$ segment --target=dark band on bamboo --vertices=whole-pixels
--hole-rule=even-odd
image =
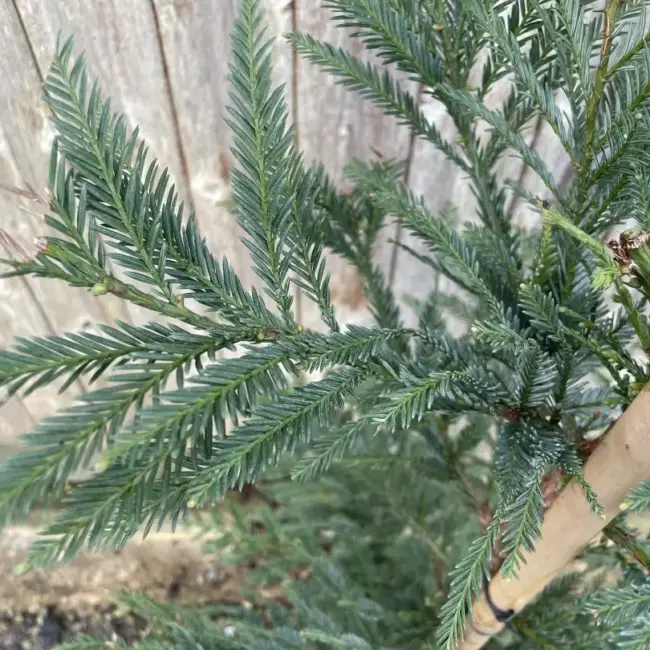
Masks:
[[[515,610],[511,609],[504,610],[500,608],[494,603],[489,590],[489,578],[484,573],[483,580],[483,589],[487,603],[491,610],[496,620],[501,623],[506,624],[510,622],[515,615]]]

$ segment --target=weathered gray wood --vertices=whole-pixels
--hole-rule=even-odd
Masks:
[[[54,287],[54,282],[48,283],[49,291],[47,295],[45,283],[32,281],[24,278],[9,278],[0,281],[0,348],[8,348],[16,336],[31,336],[52,334],[54,328],[75,329],[91,317],[83,302],[78,299],[84,295],[65,287]],[[20,208],[28,208],[25,201],[0,189],[0,258],[16,258],[34,251],[33,236],[37,232],[38,216]],[[14,435],[26,433],[26,428],[34,420],[53,413],[60,407],[70,402],[60,397],[55,387],[47,387],[37,396],[29,396],[23,402],[13,398],[0,409],[0,445],[7,444],[4,438],[9,427],[7,419],[13,423]],[[0,129],[0,178],[5,185],[17,186],[21,181],[18,171],[2,129]],[[83,311],[76,313],[70,311],[70,305]],[[4,396],[0,391],[0,402],[4,402]],[[73,386],[71,393],[76,393]]]
[[[562,146],[558,138],[548,123],[543,121],[535,134],[529,134],[528,142],[536,151],[544,161],[557,183],[561,185],[570,181],[572,170],[568,155]],[[551,194],[540,178],[530,168],[526,168],[521,180],[525,189],[544,199],[551,199]],[[526,205],[521,201],[517,201],[513,217],[516,223],[523,228],[529,228],[538,223],[539,217],[530,206]],[[556,100],[561,110],[570,115],[570,108],[568,100],[561,94]]]
[[[429,143],[418,139],[415,146],[409,186],[418,194],[424,197],[433,214],[439,214],[447,203],[453,205],[457,212],[459,222],[476,221],[476,201],[469,179]],[[425,298],[432,286],[433,274],[431,268],[419,262],[407,252],[400,250],[398,254],[398,271],[395,275],[394,290],[398,297],[408,295],[420,300]],[[558,182],[564,177],[569,165],[567,157],[558,140],[548,125],[544,125],[539,133],[534,120],[524,132],[524,139],[539,152]],[[496,173],[500,183],[510,178],[520,182],[528,190],[546,196],[542,182],[522,161],[515,152],[508,152],[497,162]],[[430,121],[434,123],[452,145],[458,134],[443,105],[430,97],[425,97],[422,104],[422,110]],[[511,212],[514,223],[522,227],[531,227],[538,217],[531,208],[517,199],[510,198],[506,205]],[[488,96],[485,103],[493,110],[499,110],[510,92],[510,81],[502,80]],[[401,232],[400,241],[420,253],[426,253],[426,248],[419,240],[405,232]],[[440,281],[443,288],[451,288],[443,277]],[[407,321],[413,323],[412,313]],[[484,134],[484,142],[490,135]]]
[[[377,160],[377,153],[388,159],[408,159],[410,139],[407,129],[396,124],[395,120],[355,93],[337,84],[335,79],[301,58],[296,60],[296,114],[299,143],[308,161],[318,161],[323,163],[335,182],[343,186],[343,167],[354,158]],[[319,39],[346,49],[367,61],[368,53],[361,44],[351,39],[330,20],[330,13],[319,0],[294,0],[295,27]],[[332,275],[331,290],[339,318],[344,321],[362,321],[369,318],[362,283],[355,270],[342,260],[331,258],[328,267]],[[385,241],[394,237],[395,227],[389,226],[377,250],[377,262],[388,275],[394,247]],[[303,321],[306,326],[317,327],[319,323],[318,311],[304,299],[303,304]],[[413,91],[413,84],[406,85]]]
[[[194,203],[203,231],[213,251],[219,255],[225,255],[242,270],[245,250],[239,242],[235,218],[216,204],[229,198],[229,168],[231,164],[229,130],[224,121],[228,89],[228,56],[229,36],[236,13],[237,2],[233,0],[194,2],[181,2],[169,0],[155,0],[162,46],[167,66],[172,101],[177,115],[182,151],[186,159]]]
[[[140,0],[102,0],[91,2],[72,0],[60,3],[46,0],[17,0],[17,5],[42,76],[46,76],[55,48],[57,34],[75,38],[75,51],[86,55],[89,74],[100,82],[104,95],[110,97],[115,108],[124,111],[131,125],[139,125],[142,137],[149,144],[154,155],[164,162],[182,191],[187,192],[186,178],[177,146],[174,121],[170,105],[154,16],[150,3]]]
[[[191,202],[182,157],[179,152],[175,122],[171,106],[154,13],[151,4],[144,0],[100,0],[92,2],[73,0],[60,3],[43,0],[17,0],[16,4],[41,76],[46,77],[55,48],[57,35],[75,37],[75,53],[85,53],[90,76],[99,80],[104,96],[110,97],[114,108],[124,112],[131,127],[139,126],[141,135],[150,147],[152,157],[157,157],[163,165],[169,167],[172,177],[186,199]],[[127,308],[131,321],[144,322],[155,319],[152,313],[129,304]]]
[[[229,90],[230,36],[239,3],[235,0],[206,0],[202,2],[186,2],[175,0],[153,0],[160,33],[161,44],[167,69],[172,102],[177,120],[181,148],[187,167],[194,204],[202,231],[214,253],[219,256],[225,255],[234,266],[245,283],[251,284],[254,280],[248,253],[240,240],[241,233],[234,215],[218,205],[230,197],[230,166],[235,163],[230,152],[231,132],[225,121]],[[277,2],[268,1],[262,4],[266,10],[267,37],[280,36],[290,26],[290,17]],[[291,87],[291,58],[287,47],[278,38],[274,53],[274,65],[277,81]]]
[[[230,198],[230,132],[224,121],[228,102],[228,68],[231,30],[238,4],[237,0],[92,0],[0,0],[0,22],[3,38],[0,61],[3,84],[0,90],[0,184],[44,190],[48,149],[52,135],[38,86],[51,61],[57,33],[76,36],[76,52],[86,51],[90,76],[97,77],[116,108],[125,112],[131,126],[138,124],[153,153],[170,171],[188,204],[196,210],[200,227],[216,256],[227,255],[247,284],[254,280],[249,257],[240,241],[235,217],[217,204]],[[426,199],[434,214],[449,200],[457,206],[461,222],[475,217],[475,201],[468,182],[439,152],[422,140],[411,141],[408,130],[309,63],[296,56],[281,36],[294,27],[365,57],[367,53],[330,22],[321,0],[264,0],[268,36],[275,36],[274,63],[276,82],[285,84],[290,114],[297,126],[298,142],[308,161],[321,161],[344,190],[342,168],[353,158],[372,159],[378,156],[407,160],[409,185]],[[98,322],[124,318],[140,323],[154,316],[137,308],[126,311],[120,300],[94,299],[87,293],[50,282],[15,280],[0,282],[0,348],[15,334],[32,335],[94,327]],[[377,263],[393,281],[396,296],[425,297],[433,284],[430,270],[388,242],[399,235],[394,225],[388,225],[377,248]],[[331,287],[339,318],[346,322],[363,322],[369,315],[360,279],[345,262],[330,257]],[[11,399],[0,411],[0,446],[10,428],[20,434],[36,419],[68,403],[53,391],[44,391],[37,398]],[[0,192],[0,227],[8,231],[25,249],[33,249],[33,240],[45,231],[42,223],[26,201]],[[534,144],[559,179],[566,168],[566,157],[549,130],[544,128]],[[527,189],[544,194],[534,173],[522,174],[521,160],[510,155],[502,160],[499,174],[522,179]],[[455,137],[453,125],[441,106],[425,96],[422,110],[452,142]],[[301,322],[308,327],[322,327],[316,307],[303,296],[298,302]],[[516,203],[513,218],[521,225],[530,223],[532,213]],[[507,83],[490,99],[497,108],[508,91]],[[404,232],[399,239],[419,250],[421,246]],[[407,323],[412,324],[415,316],[402,299]],[[408,82],[408,89],[417,94],[413,82]]]
[[[439,213],[447,201],[466,200],[469,192],[466,178],[461,177],[453,164],[430,143],[418,138],[414,143],[409,179],[409,185],[416,194],[424,197],[433,214]],[[433,273],[430,267],[420,262],[405,250],[399,249],[395,252],[396,257],[393,290],[397,299],[403,307],[405,323],[411,327],[417,322],[416,313],[405,304],[410,297],[423,301],[433,288]],[[421,100],[421,108],[426,118],[435,124],[451,143],[457,135],[452,121],[441,103],[424,94]],[[401,229],[398,234],[399,242],[421,254],[428,253],[427,247],[418,239],[405,229]],[[467,217],[463,213],[465,206],[459,205],[459,215]]]
[[[14,396],[7,400],[0,395],[0,461],[9,456],[13,455],[21,450],[19,435],[28,432],[34,426],[34,421],[27,409],[18,397]]]
[[[4,133],[0,137],[0,182],[5,186],[25,187],[30,185],[38,194],[44,194],[48,156],[52,133],[47,117],[46,107],[40,99],[40,79],[16,10],[10,0],[0,0],[0,23],[5,31],[3,46],[0,50],[0,70],[3,77],[0,106],[0,127]],[[79,329],[84,324],[109,319],[113,314],[124,315],[121,308],[116,311],[117,302],[113,301],[112,308],[94,299],[82,290],[58,286],[54,292],[52,282],[32,281],[29,285],[52,327],[60,331]],[[18,198],[4,192],[7,207],[0,217],[0,226],[30,249],[34,249],[33,240],[47,232],[45,224],[34,210],[18,210]]]

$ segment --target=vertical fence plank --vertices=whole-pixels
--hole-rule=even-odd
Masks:
[[[78,309],[78,294],[67,287],[53,287],[55,281],[38,283],[22,278],[0,279],[0,348],[9,348],[16,337],[39,336],[50,334],[56,326],[80,329],[93,316],[91,311],[70,312],[70,304]],[[53,414],[56,409],[70,402],[68,398],[62,398],[54,387],[46,387],[36,396],[27,397],[23,401],[13,397],[0,410],[0,446],[6,446],[26,431],[28,425],[46,415]],[[33,249],[32,238],[35,231],[34,223],[38,221],[38,216],[29,212],[29,204],[14,195],[0,189],[0,229],[5,232],[0,236],[0,258],[16,258]],[[0,181],[6,186],[16,186],[20,184],[21,178],[5,137],[4,131],[0,126]],[[38,294],[49,287],[49,296],[42,297]],[[6,399],[0,387],[0,405]],[[69,393],[76,392],[73,386]]]
[[[58,3],[41,0],[16,0],[16,5],[41,75],[46,76],[55,48],[57,35],[74,37],[76,54],[85,53],[90,77],[99,79],[104,96],[110,98],[114,109],[124,112],[130,127],[139,126],[141,135],[150,147],[152,157],[158,158],[163,167],[169,167],[171,175],[184,197],[191,202],[182,159],[177,145],[176,128],[170,104],[153,11],[147,0],[100,0],[93,2],[74,0]],[[146,322],[155,318],[152,313],[131,305],[119,309],[127,309],[132,321]]]
[[[194,204],[203,233],[215,255],[226,255],[239,271],[244,267],[240,260],[246,251],[238,240],[235,217],[217,205],[229,198],[230,137],[224,120],[226,114],[229,37],[236,12],[237,0],[208,0],[200,3],[175,0],[154,0],[160,34],[161,44],[168,70],[171,95],[177,116],[181,144],[186,160]]]
[[[561,186],[571,180],[572,168],[568,155],[550,125],[544,121],[533,136],[528,138],[529,143],[544,161],[557,184]],[[529,229],[539,221],[539,215],[534,212],[533,208],[517,198],[514,202],[513,209],[513,216],[514,222],[524,229]],[[542,181],[530,168],[526,168],[521,177],[522,186],[530,192],[544,199],[551,199],[550,193]],[[571,109],[568,101],[564,95],[556,96],[556,101],[561,111],[570,116]]]
[[[9,1],[1,0],[0,5],[0,23],[4,30],[3,47],[0,53],[0,70],[3,78],[2,101],[0,107],[0,228],[3,232],[0,245],[0,256],[10,258],[35,252],[33,239],[45,232],[44,223],[32,205],[8,189],[15,188],[23,189],[28,185],[41,192],[44,186],[45,158],[44,153],[50,142],[50,134],[40,97],[39,80],[15,9]],[[0,348],[9,347],[16,336],[49,335],[54,329],[77,330],[104,317],[96,301],[79,290],[60,286],[54,287],[52,282],[13,278],[0,281]],[[0,394],[0,402],[4,402],[0,422],[0,455],[16,449],[19,435],[27,432],[35,420],[52,413],[60,406],[69,403],[69,398],[61,398],[54,387],[47,387],[36,397],[21,399]]]
[[[0,463],[7,457],[13,455],[21,450],[19,435],[28,431],[32,428],[34,421],[28,410],[19,398],[15,396],[8,398],[0,394]]]
[[[172,100],[177,117],[181,146],[186,160],[192,195],[202,232],[215,256],[226,256],[246,284],[253,284],[255,280],[247,250],[240,240],[241,233],[234,215],[221,205],[230,198],[230,167],[234,162],[230,152],[231,132],[225,121],[229,95],[230,36],[239,5],[238,0],[206,0],[202,2],[189,2],[185,0],[153,0],[159,28],[161,44],[167,68]],[[261,3],[266,12],[266,38],[281,36],[289,24],[281,6],[272,0]],[[277,81],[291,87],[290,56],[278,37],[274,53],[274,67]]]
[[[40,78],[16,10],[10,0],[0,0],[0,23],[4,29],[3,47],[0,52],[0,70],[2,74],[2,100],[0,104],[0,123],[3,145],[0,181],[5,186],[24,188],[29,185],[40,195],[44,194],[47,164],[52,135],[45,106],[40,97]],[[49,281],[29,281],[30,292],[38,301],[52,328],[60,331],[75,330],[106,319],[110,312],[98,301],[82,290],[56,285]],[[34,209],[26,211],[18,209],[19,201],[14,195],[5,194],[7,209],[0,216],[0,226],[27,248],[33,249],[33,240],[47,232],[45,224]],[[24,301],[30,300],[30,296],[24,295]]]
[[[447,202],[456,208],[460,226],[467,221],[476,221],[476,199],[469,179],[429,143],[418,140],[415,147],[410,185],[414,192],[423,197],[432,213],[438,215]],[[431,269],[401,249],[398,254],[398,262],[394,290],[399,295],[409,295],[420,300],[424,299],[432,288],[433,274]],[[558,182],[564,176],[569,164],[565,152],[552,130],[546,124],[539,133],[536,127],[537,123],[534,119],[524,132],[524,139],[540,153]],[[507,151],[500,160],[495,169],[498,182],[502,184],[506,178],[521,182],[527,190],[544,194],[543,184],[514,151]],[[430,97],[425,97],[421,107],[429,121],[433,122],[450,143],[454,144],[457,134],[453,121],[442,104]],[[512,197],[505,203],[515,225],[526,228],[534,227],[538,216],[518,199]],[[489,108],[499,111],[510,91],[510,81],[503,79],[485,99]],[[421,253],[427,253],[425,245],[404,231],[401,236],[401,242]],[[440,284],[445,288],[449,287],[449,282],[443,278]],[[415,323],[412,315],[409,324]]]
[[[337,84],[334,78],[300,57],[296,64],[297,84],[296,108],[299,139],[307,160],[322,162],[336,183],[343,188],[343,167],[354,158],[377,160],[377,153],[388,159],[407,159],[410,154],[409,148],[410,140],[408,130],[396,124],[395,120],[357,94]],[[330,12],[321,6],[320,0],[294,0],[296,28],[318,39],[346,49],[356,56],[368,60],[368,51],[349,37],[330,20]],[[339,318],[344,321],[365,320],[368,316],[362,283],[355,270],[342,260],[328,260],[331,274],[331,290]],[[395,236],[395,226],[387,226],[383,235],[383,241],[377,246],[377,262],[387,275],[390,271],[393,246],[385,241]],[[304,323],[309,326],[318,326],[318,311],[311,305],[310,311],[305,314]],[[408,82],[409,89],[414,90],[414,84]]]
[[[414,141],[414,146],[409,185],[416,195],[422,196],[435,215],[450,200],[458,199],[467,193],[466,180],[460,178],[454,166],[445,159],[444,155],[431,144],[419,138]],[[405,305],[407,297],[424,300],[433,288],[433,273],[431,268],[420,262],[407,251],[401,248],[396,251],[395,271],[393,281],[393,290],[403,308],[406,324],[413,327],[417,321],[416,313]],[[440,103],[429,96],[422,96],[421,109],[427,119],[436,126],[444,136],[453,141],[455,134],[452,121]],[[421,254],[428,254],[428,248],[424,243],[405,229],[399,231],[399,243]],[[461,218],[467,216],[461,213]]]
[[[131,126],[138,124],[152,151],[170,171],[186,200],[196,211],[201,229],[217,257],[226,254],[247,284],[255,280],[234,216],[217,204],[230,198],[231,135],[224,121],[229,97],[228,69],[231,28],[237,12],[238,0],[68,0],[58,3],[47,0],[0,0],[0,18],[4,46],[0,56],[3,86],[0,92],[0,182],[6,185],[44,187],[48,151],[52,135],[45,106],[39,101],[40,81],[49,65],[58,33],[75,36],[77,52],[86,51],[90,75],[99,78],[105,94],[113,99],[116,108],[125,112]],[[378,157],[408,160],[410,187],[426,198],[434,214],[449,200],[457,204],[460,222],[473,218],[476,206],[467,180],[427,142],[411,142],[408,130],[295,54],[281,36],[293,27],[367,58],[367,52],[329,20],[329,13],[319,0],[263,0],[268,36],[277,37],[274,52],[275,82],[285,83],[291,118],[297,123],[298,143],[309,161],[321,161],[343,190],[343,166],[353,158],[372,159]],[[0,345],[5,346],[13,334],[35,334],[78,329],[128,314],[118,300],[92,299],[88,294],[48,282],[13,280],[0,283]],[[377,262],[388,275],[397,259],[393,290],[401,300],[406,294],[422,299],[431,288],[431,272],[407,254],[386,242],[398,233],[389,225],[377,250]],[[369,316],[361,282],[353,270],[341,260],[329,260],[332,293],[341,321],[361,321]],[[44,228],[37,215],[18,209],[18,198],[0,195],[0,226],[28,247]],[[6,418],[15,419],[19,433],[35,418],[66,402],[53,393],[23,402],[12,398],[10,415],[0,421],[0,433],[8,428]],[[556,175],[561,176],[567,165],[557,142],[543,130],[538,147]],[[452,142],[456,136],[452,122],[437,102],[424,98],[423,111]],[[522,165],[516,157],[505,157],[501,171],[512,178],[521,177],[528,188],[536,192],[539,185],[533,174],[521,175]],[[300,319],[307,327],[320,327],[317,308],[302,298]],[[531,214],[517,204],[514,216],[516,223],[530,224]],[[128,315],[135,321],[151,320],[152,313],[129,308]],[[412,238],[401,232],[401,241],[419,248]],[[415,315],[406,308],[407,322],[412,323]],[[414,83],[405,83],[415,95]]]
[[[110,97],[115,108],[124,111],[131,125],[139,125],[142,136],[150,146],[155,156],[168,166],[173,177],[183,192],[187,190],[183,166],[176,142],[174,120],[171,112],[153,13],[148,2],[141,0],[100,0],[94,3],[81,0],[69,0],[61,3],[44,0],[16,0],[30,43],[42,74],[46,74],[54,52],[57,35],[74,37],[76,53],[85,52],[90,76],[99,80],[104,95]]]

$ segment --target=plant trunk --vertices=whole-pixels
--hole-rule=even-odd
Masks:
[[[520,568],[517,578],[507,579],[500,575],[495,576],[489,586],[490,595],[495,606],[500,609],[518,612],[539,594],[556,576],[621,510],[621,505],[627,493],[641,481],[650,477],[650,384],[647,384],[597,447],[584,466],[584,477],[595,491],[606,513],[602,518],[592,512],[579,485],[574,481],[570,482],[547,511],[541,530],[541,538],[532,553],[524,552],[524,563]],[[467,621],[464,638],[457,646],[457,650],[478,650],[503,628],[504,624],[497,621],[484,594],[473,607],[473,617]]]

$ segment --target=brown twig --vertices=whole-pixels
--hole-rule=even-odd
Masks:
[[[31,201],[45,205],[47,204],[45,200],[37,194],[33,188],[27,184],[25,189],[6,184],[6,183],[0,180],[0,190],[23,197]]]
[[[6,231],[0,228],[0,247],[2,247],[11,258],[19,262],[24,263],[30,259],[28,252]]]
[[[646,574],[650,573],[650,556],[638,542],[634,535],[614,521],[603,530],[604,536],[621,549],[629,554],[629,558],[643,567]]]

